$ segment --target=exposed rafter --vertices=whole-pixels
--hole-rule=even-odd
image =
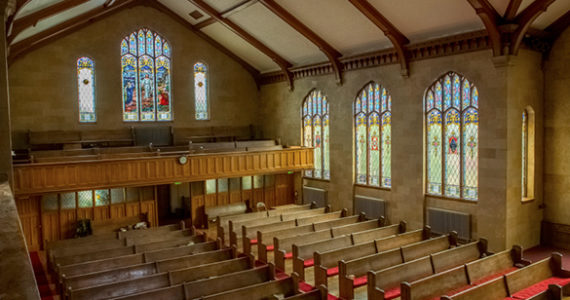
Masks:
[[[342,54],[314,32],[273,0],[260,0],[261,3],[284,21],[309,40],[319,48],[328,58],[334,71],[335,77],[338,84],[342,84],[342,64],[338,61]]]
[[[28,4],[32,0],[16,0],[16,5],[14,10],[11,15],[7,18],[6,23],[6,34],[7,34],[11,31],[14,19],[24,6]]]
[[[401,67],[401,74],[406,77],[409,75],[408,58],[408,54],[405,45],[409,43],[409,40],[392,24],[371,4],[366,0],[349,0],[353,5],[373,23],[384,32],[384,33],[392,43],[398,55]]]
[[[477,14],[482,21],[488,33],[492,48],[494,56],[500,56],[502,53],[502,42],[501,33],[499,29],[499,24],[501,17],[490,3],[486,0],[467,0],[472,6],[475,10]]]
[[[550,6],[555,0],[536,0],[522,11],[514,20],[514,21],[518,26],[511,36],[510,53],[516,55],[524,36],[529,28],[536,18]]]
[[[545,29],[544,31],[550,34],[553,41],[554,40],[564,31],[564,30],[570,26],[570,11],[568,11]]]
[[[504,17],[504,19],[508,21],[512,21],[515,18],[518,11],[522,2],[522,0],[510,0],[506,10],[503,17]]]
[[[292,64],[258,40],[239,26],[230,20],[224,17],[212,7],[210,6],[202,0],[189,0],[195,5],[239,36],[249,43],[254,47],[269,57],[280,67],[288,82],[291,90],[293,88],[293,76],[289,69],[292,65]]]
[[[236,61],[250,73],[256,82],[259,87],[259,80],[260,72],[252,66],[245,61],[210,37],[194,27],[194,26],[164,5],[157,1],[148,1],[148,6],[152,7],[163,13],[167,14],[170,17],[193,32],[197,35],[211,44],[219,50],[230,57]]]
[[[115,2],[115,0],[106,0],[104,4],[104,7],[108,7],[113,5]]]
[[[18,34],[29,27],[34,26],[41,20],[52,16],[82,4],[88,2],[88,0],[69,0],[67,1],[57,2],[57,3],[48,7],[15,20],[13,24],[13,27],[11,32],[7,39],[9,45]]]
[[[244,0],[232,6],[221,12],[219,13],[225,18],[227,18],[233,14],[234,14],[258,2],[260,0]],[[207,19],[194,25],[194,27],[199,29],[208,26],[217,22],[218,21],[214,18],[211,17]]]

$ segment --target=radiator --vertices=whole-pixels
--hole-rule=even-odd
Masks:
[[[386,216],[385,212],[386,205],[384,200],[377,198],[365,196],[355,195],[354,199],[354,214],[357,214],[361,212],[365,213],[367,219],[376,219],[382,216]]]
[[[469,241],[471,240],[471,215],[465,213],[454,211],[427,207],[427,221],[430,226],[433,233],[442,234],[446,234],[451,231],[455,231],[458,233],[458,237],[462,240]]]
[[[317,205],[319,207],[324,207],[328,204],[327,197],[327,191],[323,189],[305,186],[303,186],[303,204],[308,204],[314,201]]]

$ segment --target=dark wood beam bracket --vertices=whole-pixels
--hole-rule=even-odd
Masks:
[[[366,0],[349,0],[355,7],[373,23],[384,32],[385,36],[391,41],[397,53],[401,68],[401,75],[405,77],[409,76],[408,53],[405,45],[409,43],[409,40],[392,24],[371,4]]]
[[[555,0],[536,0],[527,7],[516,17],[514,21],[518,26],[511,36],[510,54],[516,55],[517,54],[522,41],[524,37],[531,25],[537,17],[547,9]]]
[[[6,33],[7,37],[9,32],[10,33],[12,29],[14,20],[17,15],[25,5],[32,1],[30,0],[16,0],[16,5],[13,12],[8,17],[5,24],[6,26]]]
[[[515,17],[519,9],[522,2],[522,0],[510,0],[507,8],[504,15],[504,19],[510,21],[512,21]]]
[[[223,16],[221,17],[227,18],[232,15],[258,2],[260,0],[244,0],[232,6],[221,12],[219,13]],[[218,21],[214,18],[211,17],[194,25],[194,27],[200,29],[215,23]]]
[[[570,26],[570,11],[568,11],[545,29],[544,31],[548,33],[550,35],[550,39],[553,41],[565,30]]]
[[[494,56],[498,56],[502,55],[503,51],[502,35],[499,29],[499,22],[501,18],[497,12],[490,3],[486,0],[467,0],[475,10],[477,14],[482,21],[488,33],[491,43],[491,47],[493,51]]]
[[[9,45],[19,33],[28,28],[34,26],[40,21],[77,6],[88,2],[88,0],[70,0],[66,1],[58,2],[57,3],[48,7],[15,20],[13,26],[12,30],[10,34],[6,39]]]
[[[314,32],[280,5],[274,0],[260,0],[261,3],[297,31],[319,48],[328,58],[334,71],[336,81],[340,86],[342,83],[342,66],[339,61],[342,54]]]
[[[247,32],[230,20],[224,17],[212,7],[202,0],[190,0],[193,4],[232,31],[246,41],[251,45],[272,59],[281,69],[289,84],[290,89],[293,90],[293,77],[288,69],[292,66],[292,64]]]

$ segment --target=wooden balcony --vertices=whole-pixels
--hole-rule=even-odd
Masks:
[[[195,154],[187,155],[187,161],[184,165],[179,162],[180,155],[171,155],[152,157],[126,158],[114,158],[94,160],[35,163],[14,165],[14,191],[16,195],[24,195],[90,189],[166,184],[177,182],[187,182],[226,177],[236,177],[259,174],[281,173],[289,171],[299,171],[313,168],[313,148],[293,148],[280,150]]]

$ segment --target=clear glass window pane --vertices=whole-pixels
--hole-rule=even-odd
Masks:
[[[75,209],[76,207],[76,196],[75,192],[70,192],[68,193],[64,193],[60,194],[61,208],[62,209]]]
[[[42,206],[44,211],[54,211],[58,210],[58,195],[56,194],[47,194],[42,196]]]
[[[228,190],[228,179],[226,178],[220,178],[222,179],[218,179],[218,192],[227,192]]]
[[[212,194],[216,193],[216,181],[215,179],[211,179],[206,181],[206,194]]]
[[[250,176],[244,176],[246,177],[242,177],[242,189],[245,190],[251,190],[252,186],[252,177]]]
[[[89,190],[87,191],[79,191],[78,194],[78,204],[79,208],[84,208],[93,207],[93,191]]]
[[[117,204],[126,202],[125,201],[125,189],[121,188],[114,188],[116,189],[111,189],[111,200],[112,204]]]
[[[254,178],[254,188],[262,188],[263,186],[263,175],[255,175]]]

